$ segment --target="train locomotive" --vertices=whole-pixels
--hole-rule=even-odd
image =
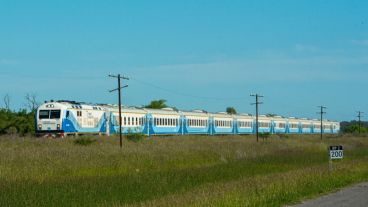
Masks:
[[[239,114],[231,115],[224,112],[216,113],[211,113],[203,110],[183,111],[175,110],[171,108],[156,109],[152,109],[132,107],[122,107],[122,133],[142,133],[149,136],[154,135],[185,135],[190,134],[213,135],[236,134],[255,134],[255,116],[248,114]],[[104,134],[108,135],[112,134],[119,133],[119,117],[118,106],[105,104],[88,104],[72,101],[51,101],[45,103],[38,107],[35,116],[35,126],[37,135],[44,135],[61,136],[83,134]],[[263,133],[278,134],[307,134],[320,133],[323,129],[323,133],[336,134],[340,132],[340,123],[334,121],[324,120],[322,129],[319,120],[302,119],[293,117],[287,118],[279,116],[270,117],[262,115],[259,118],[259,132]]]

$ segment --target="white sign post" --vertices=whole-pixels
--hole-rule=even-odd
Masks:
[[[343,151],[343,147],[341,146],[329,146],[328,150],[329,152],[329,170],[331,171],[333,170],[332,161],[332,160],[339,159],[343,159],[343,155],[344,155]]]

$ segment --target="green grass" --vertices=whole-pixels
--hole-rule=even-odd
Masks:
[[[180,136],[145,138],[139,142],[129,142],[124,139],[123,148],[119,149],[119,140],[115,137],[93,137],[84,139],[97,141],[89,145],[75,145],[75,138],[57,139],[13,138],[0,137],[0,206],[280,206],[299,202],[300,200],[324,194],[357,182],[368,180],[368,138],[328,136],[321,142],[317,136],[291,136],[274,135],[265,141],[255,142],[254,136]],[[330,172],[328,168],[327,146],[341,144],[345,149],[345,160],[334,162],[334,171]]]

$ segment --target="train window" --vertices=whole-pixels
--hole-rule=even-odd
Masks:
[[[130,125],[130,117],[128,117],[128,125]]]
[[[124,124],[126,127],[127,122],[126,117],[124,117]]]
[[[40,110],[39,113],[39,119],[49,119],[49,115],[50,111],[48,110]]]
[[[50,119],[59,119],[60,117],[61,111],[59,110],[51,110],[50,117]]]
[[[139,125],[138,121],[138,117],[136,117],[136,125]]]

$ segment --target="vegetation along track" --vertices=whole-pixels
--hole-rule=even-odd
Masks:
[[[331,136],[322,141],[316,136],[273,135],[268,139],[257,143],[254,136],[179,136],[146,138],[137,142],[124,141],[123,149],[118,148],[118,139],[114,137],[90,137],[97,140],[86,145],[75,144],[74,138],[59,139],[12,138],[0,137],[0,206],[174,206],[281,206],[298,202],[303,199],[330,192],[345,186],[368,179],[368,139],[364,137]],[[345,159],[334,162],[334,170],[330,172],[328,167],[327,146],[337,144],[345,146]]]

